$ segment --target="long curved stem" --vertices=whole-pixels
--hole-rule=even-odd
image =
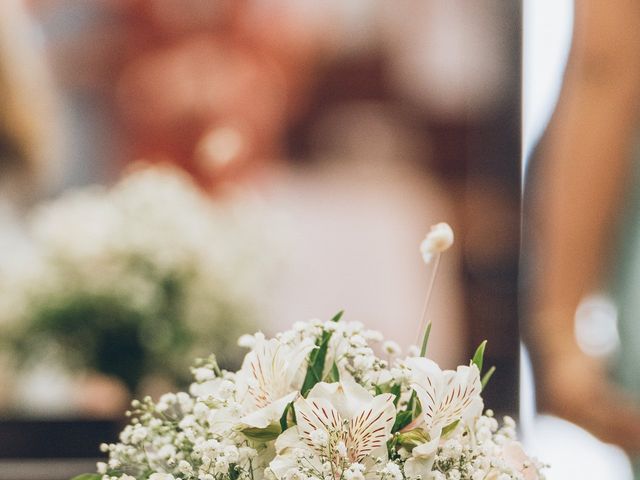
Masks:
[[[424,303],[418,331],[418,338],[423,337],[420,356],[424,356],[426,352],[429,337],[431,329],[431,322],[427,322],[427,313],[432,295],[441,257],[441,253],[439,251],[435,256]]]

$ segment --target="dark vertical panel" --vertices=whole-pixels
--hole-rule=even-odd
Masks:
[[[468,156],[466,176],[464,214],[466,233],[463,239],[465,252],[463,269],[467,292],[466,297],[470,350],[486,338],[488,342],[484,365],[495,365],[497,370],[485,393],[485,404],[498,412],[515,415],[518,409],[519,361],[518,283],[519,270],[521,195],[521,110],[522,6],[520,2],[501,1],[502,16],[496,23],[510,52],[508,86],[503,93],[504,98],[499,107],[471,129],[468,139]]]

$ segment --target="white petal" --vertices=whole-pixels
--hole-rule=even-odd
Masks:
[[[440,439],[440,430],[435,430],[437,431],[432,431],[430,436],[431,440],[430,441],[417,446],[413,448],[412,452],[412,456],[423,460],[433,458],[437,450]]]
[[[450,371],[446,372],[447,386],[445,394],[442,398],[439,408],[439,423],[444,427],[455,421],[463,418],[470,409],[477,410],[479,404],[481,391],[481,385],[479,372],[476,366],[459,366],[456,372]],[[480,411],[483,405],[480,402]]]
[[[262,408],[256,410],[242,417],[239,422],[242,425],[257,428],[265,428],[275,423],[279,422],[287,405],[295,399],[298,394],[297,392],[291,392],[291,393],[273,402]]]
[[[445,389],[445,378],[444,374],[438,365],[431,360],[420,357],[407,359],[407,363],[411,371],[412,386],[418,395],[422,408],[423,415],[428,429],[431,428],[438,413],[440,401]]]
[[[443,428],[456,421],[462,419],[468,420],[472,416],[477,416],[482,409],[481,386],[478,369],[475,365],[458,367],[456,371],[441,371],[435,363],[427,359],[413,358],[408,361],[409,365],[412,370],[412,386],[416,392],[421,403],[426,427],[429,430],[436,428]]]
[[[386,441],[390,434],[395,420],[396,412],[395,405],[393,404],[394,396],[390,394],[383,394],[375,397],[372,402],[354,416],[349,422],[349,427],[347,437],[347,446],[352,460],[360,462],[364,457],[381,448],[386,448]]]
[[[278,455],[286,453],[286,450],[292,448],[299,448],[301,445],[299,433],[299,429],[296,425],[288,429],[280,435],[278,437],[275,442],[275,450]]]
[[[358,384],[348,375],[339,382],[333,383],[329,383],[321,382],[315,385],[313,389],[309,392],[308,398],[321,398],[330,402],[338,412],[342,418],[348,419],[353,417],[375,398],[364,388]]]
[[[433,464],[435,460],[435,455],[430,459],[421,459],[412,457],[407,460],[404,465],[404,471],[405,475],[408,480],[415,480],[419,478],[424,479],[432,478],[429,475],[432,469]]]
[[[307,366],[307,360],[310,353],[315,347],[314,342],[306,341],[298,344],[293,348],[289,348],[284,351],[280,351],[280,354],[284,354],[285,359],[287,383],[297,389],[301,388],[302,385],[294,385],[294,381],[302,368]]]
[[[324,454],[324,448],[316,446],[312,440],[311,433],[318,429],[326,431],[329,436],[332,431],[338,431],[343,430],[343,419],[338,412],[328,400],[324,398],[311,398],[311,394],[308,399],[300,398],[294,403],[298,428],[298,432],[301,438],[307,446],[320,454]]]
[[[256,343],[253,350],[246,355],[238,378],[240,384],[246,384],[246,390],[250,394],[245,397],[244,403],[247,408],[263,408],[300,387],[292,384],[297,373],[306,362],[306,358],[313,346],[308,344],[300,344],[295,348],[291,348],[276,339],[266,340],[256,335]],[[245,385],[240,385],[240,391]]]

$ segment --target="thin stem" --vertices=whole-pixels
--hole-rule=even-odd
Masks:
[[[420,356],[425,356],[429,335],[431,330],[430,322],[427,322],[427,313],[432,295],[441,257],[441,253],[439,251],[435,256],[433,263],[433,265],[424,303],[418,332],[418,339],[424,334]]]

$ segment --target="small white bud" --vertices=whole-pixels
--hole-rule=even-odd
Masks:
[[[390,340],[388,340],[383,343],[383,349],[387,354],[392,355],[397,355],[401,353],[401,349],[399,345],[395,342]]]
[[[243,334],[238,340],[238,346],[245,348],[253,348],[256,342],[255,336],[247,334]]]
[[[442,222],[432,226],[429,232],[421,244],[420,249],[423,259],[427,264],[430,263],[434,255],[445,251],[451,247],[454,241],[454,234],[452,228],[446,223]]]

